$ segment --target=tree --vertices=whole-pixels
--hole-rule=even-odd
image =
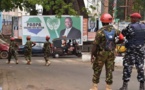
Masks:
[[[143,10],[145,10],[145,0],[134,0],[133,5],[133,9],[138,11]]]
[[[0,0],[0,11],[6,10],[4,11],[9,11],[15,8],[20,7],[18,8],[22,9],[22,4],[23,0]]]
[[[56,15],[60,16],[64,14],[69,15],[82,15],[83,13],[83,16],[87,17],[87,10],[83,9],[85,8],[84,1],[85,0],[0,0],[0,11],[4,11],[2,10],[8,11],[18,7],[22,10],[22,7],[25,7],[26,10],[30,12],[31,15],[36,15],[37,13],[37,11],[35,9],[35,5],[37,4],[42,5],[44,9],[43,11],[43,15],[53,15],[58,14]]]

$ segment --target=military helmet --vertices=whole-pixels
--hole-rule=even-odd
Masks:
[[[101,16],[101,21],[104,23],[111,23],[113,20],[112,16],[110,14],[106,13],[102,15]]]
[[[130,17],[135,18],[139,18],[140,20],[141,16],[139,13],[134,13],[130,15]]]
[[[11,37],[10,40],[13,41],[16,39],[13,37]]]
[[[27,40],[30,40],[32,38],[29,36],[27,36]]]
[[[48,36],[46,36],[46,40],[49,40],[51,38]]]

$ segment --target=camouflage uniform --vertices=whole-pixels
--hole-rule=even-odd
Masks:
[[[107,51],[104,49],[106,42],[105,34],[104,34],[103,30],[112,31],[110,30],[115,30],[115,36],[118,36],[120,32],[118,31],[120,30],[116,30],[112,25],[108,25],[101,28],[101,29],[96,32],[96,36],[94,41],[93,43],[96,47],[96,51],[94,53],[95,58],[96,56],[95,60],[93,64],[93,68],[94,72],[93,79],[92,78],[93,83],[94,83],[98,84],[99,82],[100,75],[103,67],[105,63],[106,71],[106,82],[109,86],[110,85],[113,83],[112,79],[113,77],[112,72],[112,68],[114,68],[114,62],[115,58],[114,51],[116,50],[111,51]],[[114,42],[115,44],[115,39]]]
[[[34,42],[33,42],[29,40],[28,40],[25,45],[25,50],[24,54],[26,61],[32,62],[31,61],[31,57],[32,51],[32,47],[35,46]]]
[[[16,53],[16,50],[15,52],[17,45],[14,41],[10,41],[10,46],[9,51],[8,62],[12,61],[11,60],[11,58],[13,55],[16,61],[18,60]]]
[[[50,51],[51,47],[51,43],[48,41],[47,40],[44,44],[43,48],[44,54],[44,58],[47,64],[48,60],[49,62]]]
[[[144,27],[145,30],[145,25],[142,24],[137,23],[139,22],[132,24],[130,24],[125,28],[127,29],[122,30],[122,34],[125,36],[126,36],[127,41],[125,45],[126,45],[127,50],[123,59],[123,67],[124,65],[123,74],[123,79],[126,83],[127,82],[130,80],[132,69],[135,63],[136,68],[138,72],[138,74],[137,78],[139,82],[143,82],[144,84],[144,50],[145,52],[144,47],[144,41],[145,41],[144,39],[140,44],[137,39],[137,43],[136,41],[132,41],[135,43],[130,43],[132,39],[136,33],[134,31],[132,26],[137,25],[139,25],[139,27],[140,29],[140,25],[143,25],[141,26]],[[144,35],[140,35],[138,36],[143,36],[143,40],[144,38]]]

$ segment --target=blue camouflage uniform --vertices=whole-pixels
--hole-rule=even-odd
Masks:
[[[128,82],[130,79],[133,66],[135,65],[138,73],[137,77],[138,81],[144,83],[144,53],[145,49],[144,51],[145,34],[145,24],[142,24],[138,22],[134,23],[132,23],[127,26],[123,31],[122,29],[122,34],[126,37],[127,41],[125,44],[125,45],[127,49],[127,50],[123,59],[123,67],[124,65],[123,74],[123,80],[126,82]]]

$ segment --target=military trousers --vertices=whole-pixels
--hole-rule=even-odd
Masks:
[[[123,74],[123,80],[126,82],[128,82],[130,79],[132,71],[133,66],[135,65],[135,66],[137,70],[137,74],[138,72],[137,78],[139,82],[144,82],[144,50],[136,48],[132,49],[134,48],[129,49],[131,48],[127,49],[126,53],[123,59],[123,67],[124,65]]]
[[[12,56],[16,59],[14,60],[18,60],[16,53],[14,50],[10,50],[8,54],[8,61],[11,61]]]
[[[31,59],[32,51],[25,51],[24,54],[25,60],[30,60],[31,62]]]
[[[44,58],[46,62],[49,61],[50,52],[44,52]]]
[[[100,75],[102,71],[103,66],[105,65],[106,73],[106,83],[110,85],[113,83],[113,79],[112,81],[113,75],[112,76],[113,69],[111,68],[114,68],[114,61],[115,59],[114,52],[104,51],[100,51],[96,57],[95,62],[93,64],[93,68],[94,72],[92,81],[94,82],[92,83],[97,83],[95,84],[99,83]]]

